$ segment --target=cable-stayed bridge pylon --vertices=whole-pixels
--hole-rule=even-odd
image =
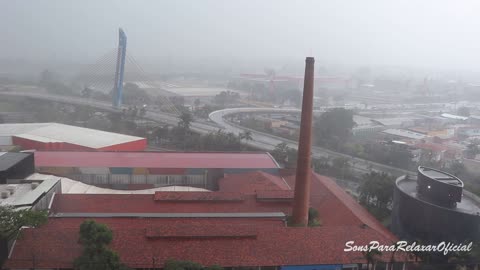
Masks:
[[[175,95],[163,89],[161,83],[149,76],[135,58],[126,49],[126,36],[123,30],[119,28],[119,44],[118,48],[110,50],[99,58],[92,64],[83,69],[74,79],[85,88],[86,88],[112,96],[112,106],[120,108],[123,104],[124,96],[129,89],[124,89],[125,84],[129,83],[133,83],[146,92],[155,99],[158,109],[166,113],[178,115],[181,114],[168,97]]]

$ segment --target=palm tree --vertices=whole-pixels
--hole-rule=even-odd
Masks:
[[[247,130],[239,134],[239,139],[241,143],[242,140],[246,140],[246,143],[249,143],[247,142],[253,140],[252,133],[251,131]],[[243,146],[244,150],[246,149],[246,146]]]
[[[252,133],[251,131],[247,130],[239,134],[240,140],[244,140],[249,141],[253,140]]]
[[[191,123],[193,120],[193,119],[192,115],[188,112],[183,112],[180,116],[180,121],[178,122],[178,126],[183,128],[185,131],[190,129]]]

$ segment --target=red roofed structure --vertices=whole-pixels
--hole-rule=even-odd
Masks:
[[[130,267],[138,269],[149,268],[162,268],[166,260],[173,259],[194,261],[204,265],[220,265],[224,267],[268,267],[304,266],[308,268],[335,269],[348,265],[367,262],[361,252],[344,252],[346,241],[354,241],[356,245],[365,245],[374,240],[388,246],[398,240],[351,197],[330,179],[313,173],[310,206],[318,210],[321,223],[320,227],[287,227],[287,216],[291,216],[293,200],[294,175],[289,175],[284,178],[259,172],[236,175],[228,175],[220,181],[218,192],[158,192],[154,195],[72,194],[57,194],[52,202],[51,216],[47,224],[35,229],[23,229],[22,237],[17,239],[6,265],[7,269],[42,268],[71,268],[73,261],[82,252],[78,241],[79,226],[86,219],[93,219],[110,227],[113,232],[112,249],[118,253],[122,261]],[[407,261],[406,254],[396,252],[395,261]],[[388,263],[391,259],[391,253],[384,252],[379,259]],[[336,268],[320,268],[329,266]]]
[[[219,180],[218,184],[220,190],[224,191],[228,191],[239,192],[246,194],[255,194],[256,191],[273,190],[291,190],[291,189],[287,182],[281,177],[273,175],[264,172],[258,171],[242,174],[235,174],[229,175]]]
[[[62,176],[93,185],[116,189],[133,189],[139,185],[145,188],[174,185],[184,185],[202,188],[215,189],[219,179],[227,175],[258,171],[267,172],[266,176],[279,173],[279,166],[270,154],[265,152],[240,152],[236,153],[216,152],[131,152],[47,152],[37,151],[35,155],[35,167],[39,173],[50,174]]]
[[[278,168],[276,161],[267,153],[256,153],[240,152],[236,153],[228,152],[213,152],[207,153],[191,152],[52,152],[44,152],[40,151],[35,153],[35,163],[36,167],[79,167],[134,168],[156,168],[163,169],[180,168],[184,169],[201,168],[221,168],[240,169],[247,168],[251,169]]]

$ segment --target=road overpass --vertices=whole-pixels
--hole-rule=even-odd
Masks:
[[[247,130],[251,131],[253,140],[247,143],[252,146],[267,150],[272,150],[277,145],[284,142],[291,148],[297,149],[298,145],[297,141],[292,140],[266,133],[261,132],[234,124],[225,120],[225,116],[240,113],[300,113],[299,109],[266,108],[265,108],[232,108],[228,109],[220,110],[211,113],[209,117],[212,121],[223,127],[227,132],[231,132],[237,135]],[[382,172],[386,172],[395,175],[403,175],[407,174],[415,178],[417,173],[409,171],[386,165],[362,159],[345,154],[332,151],[331,150],[319,147],[312,147],[312,156],[315,158],[328,157],[332,158],[343,157],[348,159],[352,168],[360,172],[366,173],[372,170]],[[317,113],[322,111],[313,111]]]

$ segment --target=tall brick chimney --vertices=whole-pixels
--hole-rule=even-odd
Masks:
[[[304,80],[304,86],[301,118],[300,135],[299,139],[297,165],[295,185],[292,225],[297,226],[308,226],[308,215],[311,180],[311,153],[312,131],[313,106],[314,88],[314,63],[315,61],[313,57],[307,57],[306,62]]]

